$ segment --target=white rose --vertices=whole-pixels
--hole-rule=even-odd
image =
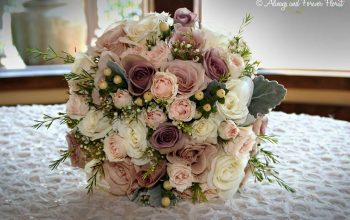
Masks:
[[[229,119],[233,120],[235,123],[239,125],[244,123],[246,119],[249,112],[248,107],[253,91],[254,85],[251,78],[247,77],[243,77],[239,79],[230,79],[226,84],[227,88],[229,91],[225,97],[225,103],[223,104],[218,103],[217,105],[218,111],[224,120]]]
[[[125,139],[125,147],[127,154],[129,157],[138,159],[142,158],[147,147],[147,133],[148,131],[146,125],[140,120],[133,120],[129,121],[123,120],[118,120],[113,124],[113,128],[118,131],[120,136]]]
[[[112,94],[111,94],[113,102],[116,108],[120,109],[123,108],[130,106],[132,105],[133,100],[130,94],[127,90],[118,89],[116,93]]]
[[[104,140],[104,151],[108,160],[111,162],[116,162],[123,161],[124,159],[127,155],[125,147],[125,139],[124,139],[119,135],[115,132],[111,132]]]
[[[203,116],[202,118],[193,122],[192,127],[192,135],[193,139],[200,142],[207,141],[211,143],[216,144],[217,142],[217,129],[220,122],[216,119],[212,117],[207,118],[206,120]]]
[[[222,121],[218,129],[218,133],[221,138],[225,140],[228,140],[234,138],[238,135],[239,131],[239,129],[236,125],[232,120]]]
[[[228,47],[229,42],[229,38],[225,35],[214,32],[208,29],[203,28],[202,30],[204,34],[204,39],[206,39],[204,49],[215,48],[221,48],[221,49],[226,51]]]
[[[112,129],[109,119],[106,117],[104,117],[104,113],[102,111],[90,110],[83,119],[83,120],[79,122],[78,127],[79,131],[84,135],[91,138],[91,140],[94,140],[102,138]]]
[[[68,116],[72,119],[80,119],[86,115],[89,110],[89,106],[86,100],[83,96],[73,94],[69,96],[69,99],[67,103],[66,104],[66,111]]]
[[[169,181],[172,187],[173,186],[177,190],[181,192],[185,191],[185,190],[191,186],[192,186],[193,178],[190,166],[187,166],[181,163],[176,163],[172,164],[168,164],[167,167],[167,173],[169,177]]]
[[[71,72],[77,74],[81,74],[84,72],[82,71],[90,72],[93,66],[94,68],[95,64],[91,58],[84,53],[76,53],[75,59],[73,64],[71,66]]]
[[[138,21],[128,21],[125,26],[124,29],[125,32],[131,41],[141,44],[145,43],[146,39],[148,39],[152,36],[157,36],[159,29],[160,17],[155,14],[148,14],[142,18]]]
[[[211,170],[208,176],[208,187],[215,187],[218,191],[219,196],[223,198],[227,199],[233,196],[237,191],[241,182],[243,179],[245,174],[244,171],[246,164],[242,163],[240,159],[231,155],[218,155],[212,162]]]

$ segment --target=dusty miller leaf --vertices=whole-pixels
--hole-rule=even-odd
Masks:
[[[283,85],[277,83],[279,82],[275,81],[270,81],[266,79],[262,76],[256,76],[253,81],[254,85],[254,89],[250,105],[249,106],[249,113],[253,115],[255,118],[259,114],[265,114],[269,113],[269,111],[279,105],[284,98],[286,94],[286,90]]]

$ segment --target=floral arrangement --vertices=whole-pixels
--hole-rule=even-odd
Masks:
[[[47,60],[58,58],[72,64],[71,73],[64,75],[69,85],[69,99],[66,105],[66,112],[54,117],[44,115],[44,120],[38,120],[35,129],[43,126],[50,127],[53,121],[59,120],[71,129],[67,134],[68,149],[62,152],[61,157],[49,166],[53,169],[70,157],[72,166],[84,168],[88,177],[88,193],[92,192],[96,185],[116,195],[126,195],[132,200],[145,205],[169,207],[181,199],[190,199],[194,202],[206,201],[216,197],[231,198],[245,183],[250,173],[259,181],[275,182],[290,191],[295,191],[278,177],[278,172],[274,170],[273,163],[278,162],[277,156],[261,147],[260,141],[276,142],[275,137],[264,135],[267,122],[266,114],[282,101],[286,92],[282,85],[255,75],[259,62],[252,61],[250,49],[241,36],[244,29],[251,21],[252,17],[248,15],[244,18],[238,33],[230,38],[199,27],[198,16],[185,8],[179,8],[172,19],[167,13],[149,13],[137,21],[130,20],[118,22],[109,28],[96,42],[96,46],[90,49],[87,54],[77,53],[74,57],[66,53],[58,54],[51,48],[44,52],[32,49],[31,52]]]

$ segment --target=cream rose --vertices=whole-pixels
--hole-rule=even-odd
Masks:
[[[253,125],[246,127],[240,127],[238,136],[234,139],[225,144],[224,143],[224,148],[225,152],[229,154],[246,160],[249,159],[249,153],[253,148],[253,147],[256,142],[256,136],[253,130]]]
[[[233,139],[237,136],[239,132],[239,128],[236,125],[232,120],[222,121],[218,129],[218,133],[221,138],[225,140]]]
[[[89,110],[89,106],[86,100],[83,96],[75,95],[76,94],[71,94],[67,103],[66,104],[66,111],[68,116],[72,119],[80,119],[86,115]]]
[[[226,51],[229,44],[229,38],[226,36],[222,34],[217,33],[205,28],[202,28],[202,30],[204,34],[204,38],[206,39],[204,48],[205,50],[211,48],[219,48]]]
[[[227,88],[229,91],[225,97],[225,103],[223,104],[218,103],[217,107],[220,114],[224,120],[228,119],[232,120],[239,125],[244,123],[246,119],[249,112],[248,107],[253,91],[254,85],[251,78],[247,77],[243,77],[239,79],[230,79],[226,84]]]
[[[192,131],[192,135],[193,139],[199,142],[206,141],[215,144],[217,143],[217,132],[218,126],[220,122],[216,119],[211,117],[207,119],[206,120],[203,116],[202,118],[193,122],[192,126],[193,130]]]
[[[127,90],[118,89],[117,92],[111,95],[112,97],[113,102],[116,108],[120,109],[123,108],[127,107],[132,105],[133,101],[133,100],[130,94]]]
[[[158,128],[160,124],[165,122],[167,121],[167,117],[163,111],[161,109],[157,108],[156,109],[152,109],[148,111],[144,111],[143,115],[146,125],[154,130]]]
[[[187,166],[181,163],[176,163],[172,164],[168,164],[167,167],[167,173],[169,177],[170,184],[179,191],[182,192],[191,186],[193,181],[193,177],[191,173],[191,169],[190,166]]]
[[[212,162],[211,170],[208,176],[208,187],[215,187],[218,191],[219,196],[223,198],[227,199],[233,196],[237,191],[241,182],[245,175],[244,170],[246,164],[242,163],[242,161],[237,157],[230,155],[218,155]]]
[[[104,143],[104,151],[108,160],[111,162],[116,162],[123,161],[127,155],[127,153],[125,147],[125,140],[115,132],[112,132],[105,138]]]
[[[82,134],[91,138],[91,140],[94,140],[102,138],[112,129],[112,127],[108,118],[104,117],[104,113],[102,111],[90,110],[83,119],[79,122],[78,127],[79,130]]]
[[[91,72],[92,68],[92,67],[96,66],[96,65],[90,57],[84,53],[76,53],[74,62],[71,66],[71,72],[75,73],[76,74],[81,74],[85,71],[87,72]]]
[[[168,102],[172,101],[175,97],[177,93],[178,89],[177,79],[176,76],[171,73],[167,72],[157,72],[154,76],[152,82],[151,89],[150,89],[155,99],[168,101]]]
[[[186,98],[177,98],[168,106],[169,118],[173,120],[182,121],[186,122],[191,121],[195,114],[196,106],[196,104],[192,101]]]
[[[141,120],[133,120],[129,121],[123,120],[118,120],[114,122],[113,126],[114,130],[118,131],[120,136],[125,140],[125,148],[128,156],[132,158],[141,159],[147,147],[147,128],[144,123],[143,124]]]
[[[124,26],[124,30],[130,40],[136,43],[143,44],[147,41],[145,40],[148,39],[153,36],[157,36],[157,35],[159,31],[159,25],[160,21],[159,17],[155,14],[148,14],[142,18],[138,21],[131,21],[127,22],[125,28]]]

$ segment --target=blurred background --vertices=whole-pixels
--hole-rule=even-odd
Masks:
[[[178,7],[186,7],[199,14],[202,27],[209,28],[224,34],[232,35],[236,33],[245,14],[249,13],[255,18],[243,34],[251,48],[255,58],[262,62],[258,73],[271,80],[276,80],[287,87],[288,91],[287,97],[278,109],[282,111],[327,116],[350,121],[350,2],[342,0],[220,0],[109,0],[0,0],[0,105],[64,103],[67,97],[67,86],[62,74],[69,72],[69,66],[56,61],[45,63],[29,55],[27,48],[43,50],[50,46],[57,51],[65,51],[73,54],[78,51],[83,52],[93,45],[96,40],[111,23],[124,19],[137,19],[145,13],[153,11],[174,13]]]

